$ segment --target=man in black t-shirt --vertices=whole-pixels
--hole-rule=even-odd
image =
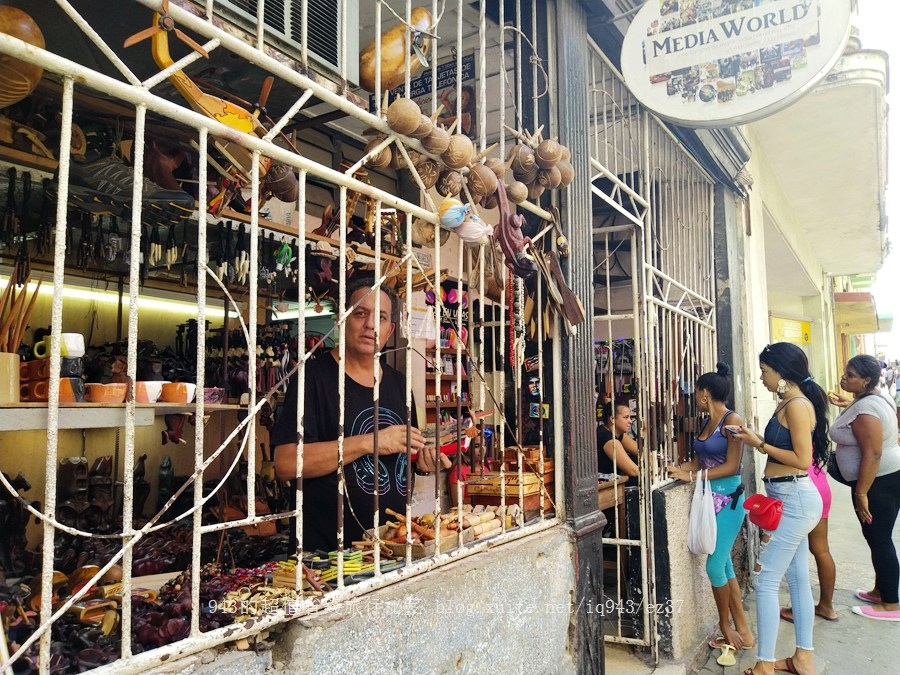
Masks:
[[[407,448],[417,455],[416,472],[429,473],[435,470],[435,449],[426,446],[412,407],[409,447],[407,441],[405,380],[402,374],[386,364],[381,365],[377,420],[373,395],[376,378],[373,357],[376,351],[376,323],[379,327],[377,350],[381,350],[395,329],[396,296],[381,288],[380,315],[376,317],[372,277],[365,279],[353,278],[347,289],[348,308],[353,308],[346,322],[345,341],[344,440],[343,449],[346,488],[343,504],[344,545],[362,538],[363,531],[372,527],[374,520],[374,499],[377,492],[382,523],[387,508],[403,512],[413,481],[407,478]],[[303,549],[332,551],[337,548],[339,478],[338,473],[339,400],[338,395],[338,347],[310,362],[306,369],[303,441]],[[283,480],[295,480],[298,476],[297,380],[296,376],[291,382],[281,413],[271,434],[271,442],[275,449],[275,466],[278,477]],[[378,427],[378,459],[374,454],[374,429]]]

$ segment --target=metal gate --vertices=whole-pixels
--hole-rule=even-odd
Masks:
[[[692,383],[698,375],[710,369],[715,359],[715,339],[712,208],[712,181],[662,123],[642,108],[596,44],[591,43],[591,104],[588,123],[591,150],[594,254],[594,328],[598,411],[603,400],[629,403],[636,417],[633,426],[638,442],[638,487],[626,488],[617,481],[609,492],[612,506],[606,511],[609,522],[604,537],[604,597],[600,600],[606,620],[606,641],[650,647],[657,659],[656,621],[659,614],[655,590],[652,491],[668,480],[665,465],[679,460],[689,446],[691,429],[678,421],[693,415]]]

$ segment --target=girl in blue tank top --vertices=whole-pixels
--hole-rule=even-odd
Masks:
[[[751,646],[755,641],[745,615],[731,557],[731,551],[745,515],[743,489],[740,476],[742,444],[726,430],[725,426],[742,425],[742,418],[727,407],[725,402],[729,397],[731,389],[728,366],[719,362],[716,372],[706,373],[697,379],[694,395],[698,410],[709,415],[692,446],[695,455],[690,461],[668,468],[670,477],[686,481],[696,480],[700,471],[707,471],[711,486],[716,502],[717,541],[715,551],[708,557],[706,566],[718,612],[720,635],[710,641],[711,646],[720,647],[727,644],[739,649]]]

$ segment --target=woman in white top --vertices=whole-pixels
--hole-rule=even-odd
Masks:
[[[872,591],[856,590],[856,596],[871,605],[853,607],[853,612],[868,618],[900,622],[900,565],[892,538],[892,532],[900,510],[900,448],[898,444],[898,428],[895,408],[879,393],[880,363],[869,355],[858,355],[848,361],[841,382],[841,388],[855,396],[852,402],[840,396],[830,395],[833,404],[846,408],[831,426],[830,435],[836,446],[835,459],[843,477],[848,481],[853,491],[853,501],[863,534],[870,548],[875,575],[875,584]]]

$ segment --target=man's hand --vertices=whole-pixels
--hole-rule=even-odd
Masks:
[[[436,469],[437,458],[439,457],[442,468],[447,469],[451,468],[453,464],[449,457],[443,453],[438,453],[435,447],[431,445],[427,445],[419,452],[416,461],[416,468],[419,473],[433,473]]]
[[[425,441],[424,437],[417,427],[410,427],[409,445],[407,445],[407,427],[404,425],[393,425],[378,430],[378,438],[379,454],[398,454],[407,452],[407,449],[411,449],[415,453],[420,453],[425,447]]]

